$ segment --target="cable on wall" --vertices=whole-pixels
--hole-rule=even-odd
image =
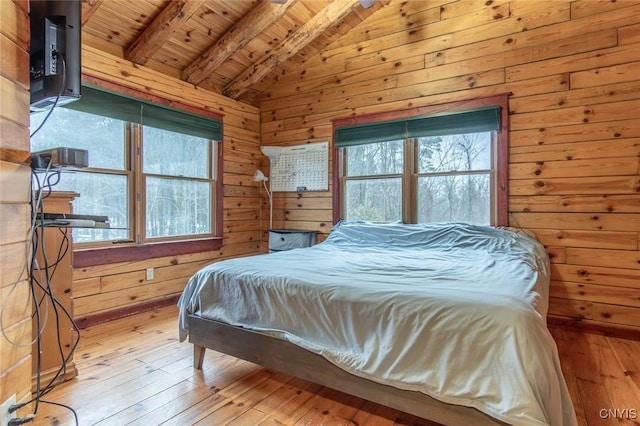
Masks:
[[[0,307],[0,329],[4,338],[12,345],[22,347],[36,345],[36,390],[33,398],[29,401],[11,406],[9,412],[13,412],[29,404],[34,403],[33,413],[21,419],[15,419],[19,424],[28,423],[36,416],[40,403],[53,404],[69,409],[75,418],[75,424],[79,425],[77,413],[72,407],[42,398],[60,384],[67,371],[67,363],[71,360],[80,340],[80,330],[71,314],[54,295],[51,283],[57,267],[69,250],[70,242],[67,229],[57,228],[63,237],[54,262],[47,258],[44,234],[44,214],[43,201],[51,195],[53,186],[60,182],[60,171],[51,172],[51,162],[49,162],[41,180],[36,172],[32,170],[32,178],[30,202],[31,208],[31,220],[27,243],[26,261]],[[8,336],[3,319],[11,296],[19,285],[24,272],[28,273],[31,297],[26,303],[32,303],[34,312],[32,318],[36,325],[37,334],[29,344],[16,342]],[[43,386],[41,378],[41,339],[44,328],[51,315],[55,321],[57,333],[57,350],[62,361],[61,366],[48,383]],[[61,318],[66,318],[70,323],[76,337],[72,343],[67,355],[65,355],[59,328]],[[33,137],[44,125],[57,105],[66,84],[66,67],[64,55],[57,53],[62,62],[63,76],[59,94],[44,120],[30,136]],[[38,298],[38,288],[42,294]],[[39,253],[41,262],[37,261]]]
[[[78,417],[74,409],[66,405],[46,400],[42,398],[60,384],[67,371],[67,363],[71,360],[80,340],[80,331],[72,315],[55,296],[51,284],[58,265],[67,253],[70,247],[70,241],[67,229],[57,228],[63,237],[54,260],[49,259],[46,250],[43,225],[44,217],[43,201],[52,194],[52,188],[60,181],[60,172],[49,173],[50,164],[41,182],[36,172],[32,172],[32,209],[31,252],[30,261],[28,266],[31,298],[34,308],[33,321],[35,321],[38,332],[34,340],[36,347],[36,387],[34,397],[29,401],[10,407],[10,412],[15,411],[30,403],[34,403],[33,413],[22,419],[27,423],[36,416],[40,403],[52,404],[64,407],[71,411],[78,426]],[[45,323],[51,314],[56,323],[57,339],[57,351],[62,361],[61,366],[47,383],[43,385],[41,378],[42,373],[41,366],[41,338]],[[66,355],[65,355],[60,333],[60,318],[66,318],[71,324],[76,337]],[[42,312],[42,304],[48,307],[44,318]],[[38,289],[43,294],[38,297]],[[3,334],[6,334],[3,326]]]

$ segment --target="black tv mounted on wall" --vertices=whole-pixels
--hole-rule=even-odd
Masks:
[[[31,47],[30,52],[30,104],[32,112],[43,111],[52,108],[55,104],[60,105],[80,99],[81,83],[81,0],[30,0],[30,7]]]

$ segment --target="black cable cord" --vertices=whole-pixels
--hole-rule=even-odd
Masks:
[[[72,316],[68,311],[53,294],[53,290],[50,285],[53,279],[53,274],[55,271],[55,267],[51,273],[48,273],[52,267],[45,261],[45,272],[47,279],[47,291],[51,298],[55,314],[58,348],[62,363],[61,367],[50,381],[41,392],[40,395],[44,395],[54,388],[60,382],[57,382],[58,378],[63,377],[66,373],[66,364],[70,361],[72,356],[79,341],[80,332]],[[64,355],[64,349],[61,341],[60,330],[60,313],[57,308],[60,308],[72,325],[77,337],[67,356]],[[63,253],[62,246],[66,244],[68,249],[68,232],[58,229],[64,235],[55,264],[55,266],[63,259],[59,256],[66,254],[66,248]]]
[[[67,363],[71,360],[80,340],[80,330],[71,314],[54,295],[51,283],[57,267],[68,252],[70,247],[70,242],[67,230],[58,229],[62,234],[62,239],[54,262],[50,263],[46,252],[45,243],[44,218],[43,200],[50,196],[52,192],[52,187],[60,182],[60,171],[49,174],[49,164],[42,183],[36,172],[32,173],[32,191],[36,191],[36,195],[31,197],[31,210],[33,231],[32,238],[32,254],[29,266],[30,288],[34,304],[34,313],[38,334],[35,340],[37,347],[36,374],[36,389],[35,396],[29,401],[11,407],[12,412],[34,401],[34,413],[25,418],[16,420],[23,423],[31,421],[38,411],[40,402],[56,405],[69,409],[73,413],[77,426],[78,420],[75,410],[67,405],[44,400],[41,398],[61,383],[60,378],[65,376],[67,371]],[[42,348],[41,335],[44,329],[41,306],[45,302],[51,305],[52,311],[55,315],[58,349],[62,363],[53,378],[43,387],[42,382]],[[76,337],[66,356],[60,333],[60,321],[62,313],[69,320],[75,332]],[[43,264],[38,264],[38,253]],[[42,294],[40,298],[38,295],[38,288]]]
[[[79,422],[78,417],[76,412],[73,408],[69,406],[64,404],[46,400],[41,400],[42,404],[43,403],[60,406],[70,410],[74,417],[76,426],[79,426]]]
[[[70,246],[69,238],[68,237],[68,233],[60,228],[58,228],[63,237],[59,249],[58,255],[55,263],[49,266],[53,268],[51,275],[51,280],[59,263],[61,262],[68,251]],[[34,277],[39,287],[43,290],[40,298],[37,302],[37,305],[40,306],[45,302],[45,298],[49,295],[49,291],[45,291],[45,287]],[[34,255],[37,253],[37,249],[33,251]],[[32,315],[33,319],[35,315],[35,311]],[[31,247],[36,247],[35,244]]]
[[[49,197],[53,190],[53,186],[57,185],[60,181],[61,177],[61,173],[59,170],[49,171],[50,163],[45,173],[45,180],[41,183],[37,173],[33,173],[34,179],[35,179],[40,192],[40,199],[41,201]],[[47,193],[41,193],[45,188]],[[56,178],[55,182],[52,182],[52,178]]]
[[[61,360],[64,360],[64,352],[60,334],[60,314],[58,310],[58,305],[61,305],[54,296],[54,292],[51,286],[55,269],[51,270],[52,266],[49,262],[46,249],[45,233],[43,229],[39,234],[42,251],[42,258],[44,265],[43,272],[44,270],[45,280],[44,285],[40,288],[48,295],[49,299],[52,303],[51,305],[53,309],[55,319],[58,348]],[[63,362],[61,368],[45,387],[46,390],[55,386],[58,377],[66,372],[66,363]],[[41,213],[44,217],[44,212]],[[42,397],[42,390],[40,394]]]
[[[49,382],[44,388],[40,384],[37,389],[36,396],[29,402],[36,401],[36,409],[34,415],[37,411],[37,403],[42,400],[40,398],[48,393],[61,383],[58,379],[66,374],[66,369],[67,363],[71,360],[80,340],[80,331],[71,314],[54,295],[51,287],[51,283],[53,276],[50,272],[51,267],[48,263],[44,249],[44,232],[40,232],[40,241],[43,252],[43,260],[46,266],[40,270],[44,271],[46,284],[44,285],[35,277],[35,283],[48,298],[51,302],[55,314],[58,346],[59,353],[62,361],[61,366]],[[63,312],[65,317],[69,320],[77,337],[73,343],[67,355],[64,355],[64,349],[61,340],[59,323],[61,314],[59,309]],[[56,260],[55,264],[57,265],[68,250],[68,232],[63,232],[65,236],[61,245],[66,245],[66,250],[59,249],[59,256]]]
[[[62,364],[50,381],[43,387],[41,383],[41,357],[38,355],[38,365],[36,381],[37,385],[36,388],[35,397],[26,403],[35,402],[36,404],[34,414],[37,413],[38,403],[42,397],[52,390],[63,381],[57,381],[66,374],[66,365],[71,360],[80,340],[80,331],[70,313],[53,294],[50,284],[51,281],[50,277],[45,279],[49,284],[44,286],[38,279],[34,277],[32,288],[32,292],[35,298],[35,289],[38,288],[47,296],[47,300],[50,300],[56,317],[56,325],[58,348]],[[77,336],[68,353],[65,357],[63,346],[61,342],[60,329],[59,323],[61,312],[60,314],[59,309],[63,312],[65,317],[70,321]],[[37,323],[41,323],[38,305],[36,307],[37,314],[36,319]],[[37,338],[39,352],[41,349],[41,339]]]
[[[32,205],[32,214],[34,218],[33,224],[34,228],[32,238],[32,250],[31,263],[29,271],[31,284],[30,288],[34,302],[37,300],[37,294],[35,284],[42,288],[35,273],[37,266],[37,259],[39,236],[38,238],[39,229],[37,226],[37,219],[39,215],[43,221],[42,187],[36,173],[31,173],[37,184],[37,195],[35,198],[35,205]],[[36,367],[36,398],[31,400],[35,402],[33,414],[37,413],[39,406],[39,397],[41,386],[42,360],[41,353],[42,353],[41,336],[43,329],[42,320],[39,303],[34,303],[35,308],[36,322],[38,333],[36,337],[37,354]],[[43,292],[42,300],[45,301],[46,293]]]
[[[41,183],[37,173],[33,172],[32,175],[32,192],[34,187],[38,188],[36,197],[31,196],[32,202],[32,223],[33,229],[31,249],[32,253],[31,259],[32,261],[29,271],[29,276],[42,288],[37,278],[33,273],[35,266],[34,264],[37,258],[35,257],[38,251],[38,240],[35,236],[39,228],[36,226],[38,217],[40,215],[41,220],[45,220],[41,214],[42,200],[47,197],[43,197],[43,186]],[[37,307],[40,307],[45,302],[47,295],[44,291],[39,299],[36,303],[35,293],[33,296]],[[46,322],[44,324],[40,323],[38,327],[38,337],[42,332]],[[45,172],[45,176],[49,174],[50,162]],[[31,315],[33,319],[38,312],[38,310]],[[49,187],[48,197],[51,192]]]
[[[15,418],[8,421],[8,426],[16,426],[28,423],[32,421],[35,417],[35,415],[31,414],[24,418]]]
[[[40,130],[48,120],[52,113],[56,107],[63,93],[66,86],[66,62],[63,54],[57,51],[53,53],[55,58],[59,56],[61,60],[62,66],[62,81],[60,89],[56,98],[53,104],[47,113],[47,114],[39,126],[30,135],[31,138],[40,131]]]
[[[42,360],[40,355],[42,351],[41,344],[41,340],[40,336],[42,331],[41,325],[41,321],[40,308],[36,303],[35,308],[36,324],[38,332],[36,339],[37,356],[36,363],[36,396],[40,394],[41,380],[41,367]],[[37,296],[36,294],[36,290],[33,284],[30,287],[33,300],[36,300]],[[38,407],[39,399],[37,397],[28,402],[35,401],[34,414],[37,413]],[[32,260],[32,265],[31,271],[33,271],[34,261]],[[35,257],[35,251],[32,255],[32,259]]]
[[[59,170],[49,174],[50,162],[44,174],[44,181],[41,183],[37,173],[33,172],[31,190],[37,189],[36,196],[31,196],[32,240],[32,252],[31,261],[28,266],[31,293],[34,303],[34,314],[38,333],[34,342],[37,346],[36,375],[36,389],[35,396],[29,401],[10,407],[10,413],[34,401],[34,413],[22,419],[13,419],[15,425],[27,423],[33,420],[38,410],[40,402],[56,405],[69,409],[74,416],[76,425],[78,425],[78,417],[74,409],[66,405],[41,399],[48,393],[61,383],[58,379],[66,374],[67,363],[71,360],[80,340],[80,331],[73,317],[67,309],[55,298],[51,284],[52,279],[58,266],[68,251],[70,246],[68,232],[59,230],[64,234],[54,263],[49,264],[45,248],[44,228],[40,225],[44,224],[44,217],[43,200],[51,195],[53,186],[58,185],[61,175]],[[42,371],[42,347],[41,336],[44,328],[41,309],[43,302],[48,302],[47,306],[51,305],[56,321],[58,348],[62,364],[54,376],[43,389],[41,381]],[[72,325],[77,337],[71,346],[67,355],[64,355],[64,350],[60,334],[60,309]],[[66,84],[66,63],[63,53],[55,52],[55,57],[59,58],[62,64],[62,83],[58,94],[47,114],[36,130],[30,134],[31,138],[43,127],[56,107],[64,91]],[[40,251],[44,268],[38,264],[37,255]],[[44,275],[44,283],[40,281],[38,275]],[[38,299],[37,288],[42,292],[42,296]]]
[[[62,240],[60,244],[55,262],[51,264],[45,254],[43,257],[45,278],[46,286],[38,283],[44,294],[48,295],[52,303],[52,307],[55,314],[58,349],[60,357],[62,361],[61,367],[47,385],[42,389],[40,389],[39,395],[41,396],[47,393],[51,390],[58,384],[57,379],[66,375],[66,367],[72,356],[79,341],[79,329],[73,320],[72,316],[62,304],[55,298],[51,284],[53,280],[56,269],[68,251],[70,244],[67,230],[58,229],[62,236]],[[65,356],[60,334],[60,313],[58,307],[62,310],[67,318],[71,323],[77,336],[78,336],[69,354]],[[46,254],[44,235],[42,231],[40,243],[42,246],[42,252]],[[47,179],[48,186],[50,189],[49,179]]]

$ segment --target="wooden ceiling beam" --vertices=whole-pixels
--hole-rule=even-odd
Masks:
[[[81,7],[81,26],[84,26],[101,5],[104,0],[82,0]]]
[[[135,63],[143,65],[166,43],[176,30],[192,16],[207,0],[172,0],[151,23],[145,30],[131,45],[127,50],[125,54],[125,58]]]
[[[226,32],[223,36],[182,71],[182,79],[190,83],[199,84],[235,53],[241,49],[260,33],[272,25],[289,10],[298,0],[290,0],[281,4],[263,1],[253,8]]]
[[[244,71],[223,89],[222,93],[226,96],[236,99],[244,93],[254,84],[261,80],[279,65],[296,54],[325,31],[338,23],[360,4],[358,0],[334,0],[325,8],[308,21],[270,52]]]

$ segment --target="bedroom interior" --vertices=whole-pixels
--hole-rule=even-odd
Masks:
[[[503,157],[506,175],[502,225],[532,230],[550,258],[550,278],[547,322],[558,347],[565,377],[580,424],[634,424],[640,409],[640,334],[639,175],[640,1],[427,0],[360,2],[356,0],[223,1],[219,0],[160,1],[86,0],[81,1],[82,51],[82,84],[219,121],[221,134],[217,159],[216,239],[185,244],[123,244],[103,250],[74,241],[68,276],[58,275],[61,296],[70,304],[82,338],[67,371],[70,380],[50,394],[62,402],[80,398],[83,387],[115,396],[127,388],[115,383],[135,366],[142,371],[172,372],[157,393],[168,397],[171,386],[200,380],[196,393],[184,392],[181,422],[191,414],[221,419],[195,401],[207,401],[238,424],[341,420],[346,424],[389,424],[422,421],[408,414],[348,396],[207,350],[203,371],[193,370],[190,345],[177,343],[177,301],[189,279],[204,266],[222,260],[268,253],[273,230],[298,231],[324,242],[341,213],[338,151],[333,147],[336,126],[361,123],[371,116],[383,121],[456,104],[506,95],[509,108],[502,108],[508,151]],[[33,326],[27,264],[31,219],[29,24],[29,0],[0,0],[0,40],[2,47],[0,119],[0,253],[3,332],[14,342],[31,342]],[[269,150],[329,142],[327,191],[273,191]],[[17,401],[31,400],[33,348],[0,338],[0,404],[15,394]],[[291,385],[307,396],[306,410],[286,418],[270,407],[270,393],[292,392]],[[125,407],[111,406],[101,412],[106,425],[146,405],[147,420],[163,410],[150,408],[155,394],[137,395]],[[57,417],[72,422],[69,412],[42,404],[35,424],[50,424]],[[61,193],[68,208],[82,198],[83,193]],[[78,402],[84,416],[97,407],[87,402]],[[104,384],[83,381],[83,370]],[[114,367],[112,377],[100,360]],[[220,391],[206,394],[202,384]],[[240,371],[231,379],[234,365]]]

